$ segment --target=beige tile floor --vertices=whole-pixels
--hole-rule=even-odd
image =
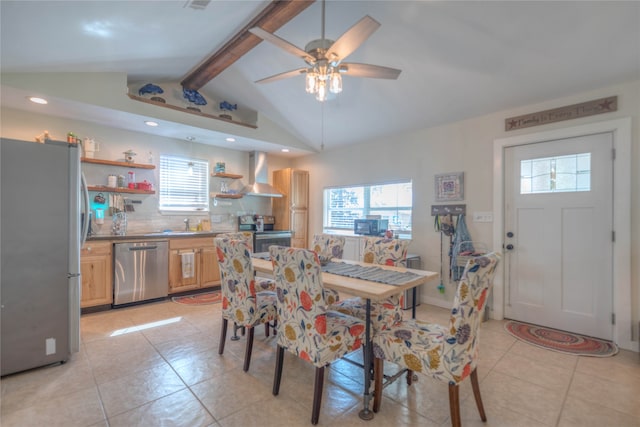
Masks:
[[[220,305],[187,306],[167,301],[82,316],[82,348],[68,363],[5,377],[1,381],[0,425],[4,427],[19,426],[188,426],[308,426],[310,422],[314,368],[286,352],[283,378],[279,397],[271,395],[275,358],[273,337],[265,338],[263,328],[257,329],[250,372],[244,373],[241,368],[245,341],[228,341],[223,357],[216,354],[221,320]],[[461,392],[463,426],[640,426],[640,358],[638,353],[623,351],[611,358],[576,357],[543,350],[517,341],[503,330],[503,322],[490,320],[482,325],[479,369],[480,386],[489,422],[483,424],[479,418],[468,381],[463,384]],[[402,379],[385,388],[381,410],[371,422],[359,420],[363,379],[360,368],[339,360],[326,373],[320,425],[363,426],[449,426],[448,394],[446,385],[422,376],[409,388]],[[449,311],[422,304],[418,309],[418,318],[446,323]]]

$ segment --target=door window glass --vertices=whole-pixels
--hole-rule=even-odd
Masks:
[[[569,155],[522,160],[520,163],[520,194],[531,194],[561,192],[571,192],[590,191],[591,175],[591,153],[578,153]]]

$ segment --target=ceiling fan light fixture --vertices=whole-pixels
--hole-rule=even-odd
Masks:
[[[259,27],[255,27],[248,30],[253,34],[306,61],[307,67],[277,74],[257,81],[257,83],[267,83],[305,73],[305,91],[314,95],[319,102],[327,100],[328,93],[337,94],[342,92],[342,82],[341,73],[347,73],[353,77],[359,77],[389,79],[397,79],[401,71],[392,68],[368,64],[343,63],[342,61],[354,51],[382,25],[374,19],[367,15],[351,27],[335,41],[325,38],[325,6],[326,0],[322,0],[321,29],[321,38],[308,42],[304,50],[277,36]]]
[[[314,94],[317,92],[317,74],[312,67],[307,70],[306,79],[306,84],[305,89],[307,93]]]
[[[316,95],[316,100],[322,102],[326,101],[327,97],[327,85],[325,80],[319,80],[318,83],[318,89]]]
[[[336,94],[338,94],[342,92],[342,79],[340,74],[337,69],[333,69],[330,79],[330,92]]]

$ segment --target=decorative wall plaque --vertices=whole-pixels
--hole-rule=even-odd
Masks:
[[[458,173],[436,174],[435,177],[435,198],[437,202],[450,201],[458,201],[464,199],[464,184],[463,180],[464,174],[463,172],[456,172]]]
[[[519,129],[583,117],[610,112],[617,111],[617,96],[612,96],[604,98],[567,106],[524,115],[509,118],[505,119],[505,131]]]

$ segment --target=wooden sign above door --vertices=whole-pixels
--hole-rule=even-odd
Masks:
[[[617,111],[617,96],[613,96],[604,98],[567,106],[528,114],[505,119],[505,131],[509,131],[561,121],[610,112]]]

